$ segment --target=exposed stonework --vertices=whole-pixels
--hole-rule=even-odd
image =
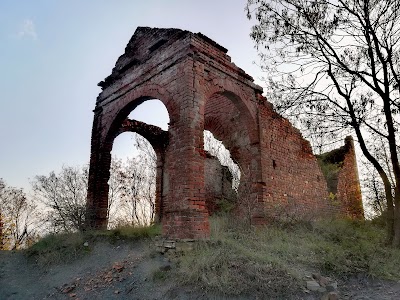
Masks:
[[[281,213],[306,216],[340,212],[329,200],[326,182],[309,144],[287,120],[275,112],[272,106],[262,95],[262,88],[254,83],[252,77],[232,63],[226,49],[203,35],[177,29],[163,29],[139,27],[129,42],[124,53],[118,60],[112,74],[99,84],[103,90],[97,98],[93,123],[87,209],[88,227],[105,228],[107,223],[108,183],[112,144],[117,135],[125,131],[141,131],[154,147],[157,157],[156,209],[163,228],[163,235],[171,239],[188,238],[205,238],[209,237],[208,209],[206,200],[205,159],[203,136],[204,129],[211,131],[217,139],[222,141],[242,170],[241,181],[238,193],[237,214],[249,213],[253,224],[264,224]],[[130,112],[140,104],[149,99],[158,99],[163,102],[169,113],[170,121],[167,139],[165,134],[135,121],[126,119]]]
[[[355,153],[353,138],[350,136],[345,138],[345,145],[340,148],[336,149],[324,154],[317,156],[326,179],[331,200],[340,208],[340,214],[355,219],[360,219],[364,218],[364,213],[362,203],[362,198]]]

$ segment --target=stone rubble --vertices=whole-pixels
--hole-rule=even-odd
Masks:
[[[318,273],[313,273],[313,274],[305,276],[304,280],[305,284],[306,292],[315,292],[323,294],[320,300],[336,300],[340,299],[339,297],[337,281],[336,281],[329,277],[325,277]]]

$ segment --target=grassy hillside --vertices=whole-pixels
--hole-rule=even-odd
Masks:
[[[304,291],[304,278],[307,274],[316,273],[342,280],[358,274],[374,277],[396,280],[400,280],[400,250],[384,246],[385,229],[382,225],[369,221],[331,220],[315,222],[274,224],[260,228],[247,228],[235,218],[221,217],[212,217],[211,222],[212,234],[210,240],[197,242],[193,251],[177,254],[165,254],[171,262],[169,267],[156,268],[150,272],[155,285],[159,287],[166,285],[179,290],[184,287],[210,295],[225,295],[228,299],[235,296],[242,297],[263,297],[292,299],[292,295],[298,295],[299,291]],[[160,233],[160,227],[136,228],[125,227],[111,231],[90,232],[83,234],[79,233],[68,235],[49,236],[43,239],[26,251],[27,255],[37,263],[44,266],[75,261],[91,253],[99,241],[113,244],[130,243],[134,240],[148,240],[148,244],[152,245],[152,239]],[[148,261],[164,259],[154,251],[155,247],[150,247],[147,256]]]
[[[383,227],[368,221],[331,220],[309,223],[276,224],[262,228],[252,229],[243,229],[237,223],[237,219],[231,220],[224,218],[213,218],[212,223],[212,236],[209,242],[199,243],[194,251],[188,253],[180,258],[180,263],[177,271],[182,281],[188,284],[196,284],[207,290],[212,290],[237,295],[269,290],[275,291],[275,296],[298,289],[305,284],[302,280],[307,273],[315,272],[339,278],[345,278],[358,274],[396,280],[400,279],[400,250],[386,247],[384,243],[385,232]]]

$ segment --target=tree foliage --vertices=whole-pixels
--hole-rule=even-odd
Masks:
[[[114,227],[120,225],[148,225],[154,221],[155,205],[156,156],[149,142],[137,134],[135,139],[136,157],[124,161],[115,157],[112,158],[110,169],[108,211],[109,227]],[[46,175],[35,176],[32,185],[35,201],[42,204],[44,208],[41,219],[46,225],[46,231],[56,233],[81,231],[85,230],[85,223],[88,177],[88,166],[80,167],[63,166],[58,173],[53,171]]]
[[[155,205],[156,183],[156,163],[157,159],[156,154],[150,143],[140,135],[134,134],[134,147],[136,152],[136,156],[128,159],[124,162],[114,157],[111,168],[112,174],[109,182],[111,191],[113,186],[112,182],[115,180],[114,186],[118,187],[117,205],[112,209],[113,213],[110,219],[112,226],[121,225],[134,225],[139,226],[150,225],[155,220]]]
[[[362,166],[361,170],[363,179],[362,186],[364,193],[364,201],[371,207],[373,216],[384,216],[387,210],[387,207],[385,191],[385,187],[376,170],[369,162],[364,159],[362,162]],[[370,144],[371,151],[382,166],[387,174],[391,184],[392,190],[392,198],[395,194],[394,188],[395,186],[395,181],[391,166],[389,150],[381,137]]]
[[[22,189],[18,189],[13,187],[7,186],[5,182],[0,177],[0,246],[0,250],[13,250],[22,248],[31,244],[37,238],[37,214],[36,205],[28,200]]]
[[[256,23],[253,27],[251,35],[256,44],[261,55],[263,68],[266,72],[268,84],[268,98],[274,102],[279,111],[293,120],[301,120],[297,125],[307,129],[314,141],[326,142],[341,139],[350,132],[355,134],[364,155],[379,175],[384,185],[388,216],[388,240],[396,246],[400,246],[400,167],[398,157],[399,96],[400,78],[400,1],[357,0],[248,0],[247,9],[248,17],[255,19]],[[393,174],[394,182],[390,181],[388,171],[373,151],[373,140],[382,139],[390,158],[390,170]]]
[[[88,176],[87,167],[79,168],[64,166],[58,174],[53,171],[48,175],[40,175],[36,176],[31,184],[34,192],[35,200],[39,202],[47,208],[43,215],[43,219],[47,225],[48,231],[57,233],[60,232],[70,232],[83,230],[86,210],[85,207],[87,191],[87,180]]]

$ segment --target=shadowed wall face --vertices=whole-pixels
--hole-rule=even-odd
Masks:
[[[364,219],[364,212],[362,202],[362,197],[356,158],[353,138],[349,136],[346,137],[344,146],[318,156],[317,155],[318,161],[326,179],[328,187],[329,196],[333,203],[335,203],[341,215],[354,219]]]
[[[196,239],[207,238],[209,234],[208,216],[212,208],[207,201],[206,166],[203,132],[208,129],[225,145],[241,169],[241,182],[239,186],[235,213],[255,224],[266,224],[273,218],[280,217],[282,213],[302,216],[319,215],[323,212],[331,214],[339,211],[329,201],[326,182],[309,144],[289,122],[274,111],[272,106],[262,95],[262,88],[253,83],[253,78],[231,62],[226,49],[202,34],[175,29],[164,29],[139,27],[129,42],[124,53],[117,61],[111,75],[98,84],[104,89],[97,98],[92,131],[90,167],[88,190],[87,213],[88,227],[106,228],[107,222],[108,183],[113,140],[120,133],[127,130],[144,134],[157,153],[157,173],[156,204],[158,216],[161,221],[164,237],[175,239],[192,238]],[[168,110],[170,122],[167,134],[156,129],[127,119],[129,113],[148,99],[160,99]]]

